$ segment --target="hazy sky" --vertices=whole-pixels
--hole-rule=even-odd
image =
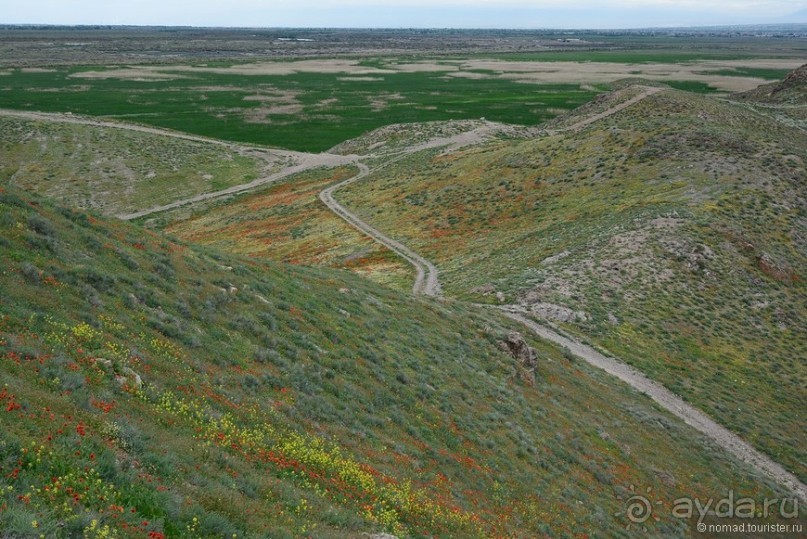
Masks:
[[[396,27],[561,28],[609,28],[787,22],[807,22],[807,0],[440,0],[0,0],[0,23],[98,24],[171,25],[278,27]],[[797,12],[802,12],[798,18],[788,17]]]

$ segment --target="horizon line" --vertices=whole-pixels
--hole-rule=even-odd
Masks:
[[[144,28],[205,29],[217,30],[221,29],[238,30],[430,30],[439,31],[452,30],[469,31],[482,30],[489,31],[493,30],[502,31],[578,31],[595,32],[663,30],[671,30],[684,29],[693,30],[702,29],[780,27],[807,27],[807,22],[730,23],[698,25],[647,26],[605,27],[484,27],[418,26],[266,26],[212,25],[168,24],[85,23],[77,24],[35,23],[10,23],[0,22],[0,28],[17,27],[78,28],[93,28],[97,27],[116,28]]]

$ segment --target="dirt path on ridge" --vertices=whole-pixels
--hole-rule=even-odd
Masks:
[[[646,87],[643,92],[626,101],[597,114],[588,117],[567,127],[555,130],[547,130],[551,134],[557,134],[570,131],[578,131],[591,124],[608,117],[637,103],[652,95],[664,90],[662,87]]]

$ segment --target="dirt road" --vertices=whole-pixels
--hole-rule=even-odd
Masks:
[[[422,294],[429,296],[439,295],[440,291],[437,268],[430,262],[399,242],[388,237],[369,225],[337,202],[332,196],[335,191],[367,176],[371,171],[365,164],[359,164],[360,172],[356,176],[332,186],[320,192],[319,197],[325,205],[344,220],[368,236],[390,249],[413,265],[416,271],[416,277],[412,292],[416,295]]]
[[[618,378],[640,392],[651,398],[663,408],[681,419],[740,460],[766,476],[789,489],[803,501],[807,501],[807,486],[780,465],[713,420],[704,413],[690,405],[658,383],[651,380],[639,371],[613,358],[605,356],[592,348],[575,340],[563,336],[545,326],[541,325],[506,307],[500,307],[504,315],[523,324],[543,339],[551,341],[569,349],[574,355]]]

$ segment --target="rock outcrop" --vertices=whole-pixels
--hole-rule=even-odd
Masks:
[[[511,331],[501,343],[502,348],[508,352],[516,361],[516,365],[518,376],[526,383],[533,386],[535,382],[535,370],[537,366],[537,356],[535,350],[527,344],[524,338],[519,332]]]

